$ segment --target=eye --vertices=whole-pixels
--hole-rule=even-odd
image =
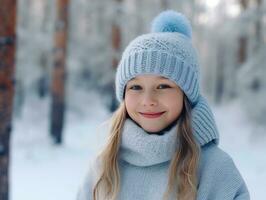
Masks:
[[[142,89],[141,86],[137,85],[133,85],[129,87],[129,89],[134,90],[138,90]]]
[[[170,88],[172,87],[166,84],[161,84],[157,87],[160,89]]]

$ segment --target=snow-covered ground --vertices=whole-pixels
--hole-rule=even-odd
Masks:
[[[217,123],[220,134],[221,141],[220,142],[220,147],[228,153],[229,153],[234,160],[236,165],[238,168],[247,184],[251,196],[251,200],[265,200],[266,174],[266,127],[260,127],[251,123],[249,117],[248,119],[247,114],[243,109],[244,105],[239,102],[240,101],[236,101],[229,104],[213,108],[213,110]]]
[[[111,116],[102,105],[102,98],[95,93],[87,94],[77,92],[68,103],[64,132],[64,144],[60,147],[53,145],[50,139],[49,134],[48,120],[49,116],[49,102],[48,98],[41,100],[34,98],[29,99],[23,110],[23,116],[14,120],[11,145],[11,200],[74,200],[76,196],[78,188],[84,177],[89,162],[104,142],[105,135],[98,131],[101,123]],[[256,128],[250,123],[238,100],[229,104],[219,106],[219,107],[212,106],[220,132],[220,147],[231,155],[244,178],[247,184],[251,194],[251,199],[256,200],[265,200],[264,193],[266,182],[266,137],[265,128]]]

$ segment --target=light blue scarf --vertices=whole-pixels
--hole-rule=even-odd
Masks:
[[[127,118],[124,124],[121,143],[120,152],[120,158],[125,161],[131,164],[138,166],[149,166],[165,162],[171,160],[178,147],[178,124],[176,123],[169,128],[163,129],[161,135],[155,134],[150,134],[142,128],[131,119]],[[211,141],[217,144],[219,140],[219,137],[215,122],[211,111],[205,99],[201,97],[199,101],[192,110],[192,124],[193,134],[196,141],[200,146],[203,146]]]

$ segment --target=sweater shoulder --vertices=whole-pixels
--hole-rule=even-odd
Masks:
[[[233,164],[233,160],[231,156],[226,152],[216,145],[215,143],[211,142],[201,147],[201,152],[200,157],[202,162],[210,164],[211,163],[215,165],[219,165],[223,163]]]
[[[234,200],[238,199],[244,200],[248,200],[250,199],[248,190],[245,182],[230,155],[217,146],[215,143],[205,144],[201,149],[198,178],[199,178],[198,199],[215,199]]]
[[[213,176],[218,176],[220,175],[221,177],[226,176],[234,177],[236,179],[242,182],[242,178],[231,156],[223,150],[220,148],[214,143],[210,143],[201,148],[200,161],[199,166],[200,174],[213,174]]]

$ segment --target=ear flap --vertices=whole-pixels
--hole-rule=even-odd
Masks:
[[[219,135],[214,116],[207,102],[207,100],[200,95],[199,98],[198,102],[196,103],[192,109],[192,114],[191,118],[192,122],[192,126],[193,134],[196,139],[201,146],[202,146],[212,141],[216,144],[218,145],[219,141]]]

